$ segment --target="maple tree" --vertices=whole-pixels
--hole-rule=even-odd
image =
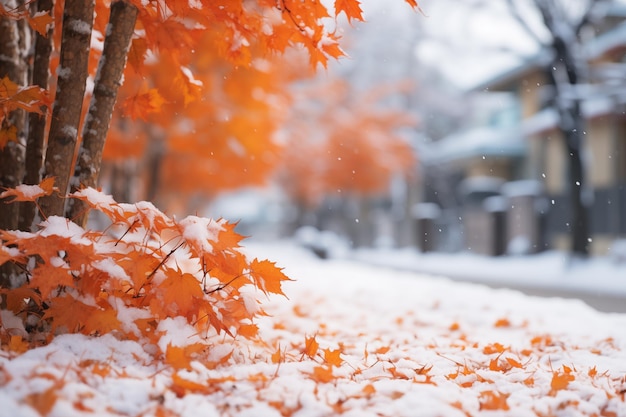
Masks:
[[[96,185],[106,136],[127,56],[133,67],[144,78],[151,76],[146,82],[134,87],[132,82],[123,83],[136,90],[128,95],[122,106],[129,117],[144,118],[151,113],[158,113],[161,117],[176,113],[160,108],[167,102],[174,104],[181,95],[184,106],[202,101],[202,91],[209,91],[215,84],[204,85],[193,73],[202,65],[189,59],[197,51],[213,50],[215,56],[226,60],[237,68],[259,68],[258,60],[284,51],[297,44],[308,52],[311,66],[325,65],[329,57],[337,58],[343,54],[338,43],[338,35],[326,28],[323,19],[331,16],[330,12],[319,2],[282,1],[228,2],[224,4],[209,2],[193,5],[179,1],[141,3],[121,0],[114,1],[109,9],[107,2],[81,2],[77,0],[56,4],[52,12],[50,1],[36,2],[31,13],[27,4],[9,3],[1,9],[3,28],[17,41],[8,43],[6,56],[12,56],[13,67],[3,66],[0,75],[6,76],[10,87],[28,85],[29,63],[25,54],[28,49],[27,23],[38,32],[34,47],[42,52],[33,59],[33,74],[39,74],[34,82],[42,89],[37,97],[31,96],[27,102],[31,105],[51,105],[44,93],[47,83],[47,69],[51,67],[55,75],[53,90],[54,102],[47,132],[40,132],[36,143],[26,149],[27,160],[35,165],[43,164],[43,177],[54,177],[59,192],[43,198],[40,204],[44,216],[65,214],[67,201],[64,197],[70,183],[75,187]],[[3,155],[21,166],[11,181],[3,180],[2,187],[12,187],[22,182],[24,150],[18,145],[28,131],[26,122],[10,121],[16,112],[5,106],[1,144]],[[358,0],[336,2],[334,16],[345,13],[349,20],[362,19]],[[84,214],[71,203],[67,215],[84,224]],[[146,61],[159,62],[160,73],[144,74]],[[17,227],[17,208],[11,206],[15,213],[7,218],[6,228]],[[44,158],[32,157],[31,150],[38,157],[47,138],[47,150]],[[33,219],[23,218],[21,229],[27,228]],[[29,168],[29,172],[40,172],[42,165]],[[9,87],[3,94],[3,100],[10,98]],[[87,90],[88,77],[95,83]],[[88,110],[83,108],[83,102],[90,102]],[[39,182],[29,178],[31,185]],[[206,48],[207,43],[215,48]]]
[[[152,164],[165,167],[161,180],[148,179],[149,189],[166,188],[188,193],[197,185],[181,178],[188,167],[208,166],[207,171],[191,175],[229,188],[250,180],[237,175],[242,168],[261,179],[276,162],[277,146],[270,140],[282,117],[278,109],[286,107],[285,84],[301,75],[287,68],[281,55],[293,48],[305,50],[312,70],[342,55],[338,34],[328,29],[325,19],[345,14],[349,21],[363,20],[359,0],[337,0],[332,11],[318,1],[270,0],[214,2],[102,0],[33,1],[11,0],[0,4],[0,54],[5,57],[0,64],[0,277],[1,307],[12,318],[11,325],[0,323],[0,343],[18,349],[47,342],[57,333],[78,332],[93,335],[112,333],[154,345],[162,333],[159,326],[166,320],[178,317],[201,333],[213,331],[250,338],[256,337],[255,317],[263,314],[251,289],[264,294],[282,294],[281,281],[289,280],[272,261],[248,260],[238,249],[241,238],[227,222],[190,216],[176,222],[150,203],[122,204],[96,190],[104,159],[122,156],[155,156]],[[182,347],[169,345],[160,348],[165,360],[179,367],[188,366],[189,358],[206,348],[201,344]],[[86,231],[87,213],[95,209],[111,224],[106,231]],[[329,363],[339,362],[338,352],[327,351]],[[172,150],[168,155],[159,154],[159,145]],[[114,146],[104,148],[108,137]],[[414,0],[405,1],[416,9]]]

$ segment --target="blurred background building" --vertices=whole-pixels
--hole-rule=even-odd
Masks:
[[[367,24],[344,28],[349,58],[331,65],[327,72],[348,82],[352,96],[381,84],[410,80],[412,86],[386,96],[383,103],[416,116],[417,127],[398,129],[412,149],[416,162],[411,173],[392,176],[385,191],[369,194],[339,190],[304,210],[284,195],[279,185],[264,193],[262,209],[252,210],[254,203],[246,202],[247,212],[236,218],[246,230],[264,223],[263,217],[271,217],[273,234],[293,234],[299,227],[308,227],[307,241],[315,240],[310,230],[333,234],[350,246],[414,246],[423,251],[468,251],[484,255],[525,254],[551,250],[572,250],[572,235],[582,230],[585,249],[592,255],[608,255],[626,235],[626,2],[621,0],[579,1],[575,8],[567,1],[425,1],[419,2],[426,17],[382,1],[364,5]],[[227,216],[228,196],[215,202],[212,214]],[[578,159],[583,169],[572,177]]]

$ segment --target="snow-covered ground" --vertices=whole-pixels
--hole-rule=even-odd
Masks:
[[[626,313],[626,259],[621,255],[617,254],[585,260],[573,259],[566,253],[554,251],[531,255],[493,257],[464,253],[449,254],[441,253],[421,253],[413,249],[379,249],[373,250],[363,249],[352,252],[341,252],[342,256],[346,256],[375,265],[399,268],[398,269],[443,276],[457,280],[484,284],[494,287],[513,288],[535,295],[556,296],[581,299],[600,311]]]
[[[446,278],[343,259],[320,260],[293,244],[251,244],[245,250],[254,255],[276,261],[294,281],[283,285],[289,299],[273,297],[262,304],[269,315],[259,321],[261,341],[215,337],[209,357],[216,361],[194,361],[187,370],[174,370],[143,351],[135,342],[117,340],[111,336],[96,338],[75,335],[59,336],[50,345],[19,354],[0,353],[0,416],[204,416],[395,416],[451,417],[480,416],[626,416],[626,315],[601,313],[576,300],[530,297],[516,291],[454,281]],[[382,255],[379,251],[364,255],[372,262]],[[461,260],[450,268],[465,268]],[[509,272],[522,275],[523,260],[519,269]],[[230,353],[228,361],[220,359]]]

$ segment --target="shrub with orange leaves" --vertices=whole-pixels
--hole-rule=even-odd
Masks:
[[[255,317],[263,313],[256,298],[261,294],[282,294],[281,284],[288,279],[274,263],[264,260],[249,260],[239,250],[242,237],[234,232],[234,225],[227,222],[190,216],[180,220],[171,219],[149,203],[121,204],[95,189],[87,188],[72,195],[107,217],[110,224],[106,232],[87,231],[63,217],[52,216],[42,222],[38,232],[0,231],[2,243],[0,263],[13,262],[24,272],[21,281],[12,288],[3,288],[1,292],[6,308],[15,320],[0,327],[1,344],[16,344],[14,336],[18,335],[36,344],[43,340],[48,341],[57,333],[76,332],[91,335],[114,334],[156,345],[161,335],[160,323],[167,318],[181,318],[201,335],[205,336],[213,332],[252,338],[256,335]],[[182,367],[195,352],[206,347],[191,345],[183,348],[167,346],[165,359]],[[11,195],[26,199],[21,190],[6,190],[1,196]]]

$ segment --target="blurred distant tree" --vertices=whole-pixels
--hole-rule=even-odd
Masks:
[[[415,153],[406,137],[401,134],[401,129],[416,125],[414,118],[404,110],[380,104],[390,95],[407,86],[383,86],[360,93],[353,91],[348,81],[339,77],[331,82],[314,81],[300,87],[289,118],[282,133],[288,139],[280,177],[281,182],[293,200],[302,208],[317,206],[325,197],[337,196],[354,197],[386,194],[394,175],[408,175],[415,161]]]
[[[538,62],[550,88],[546,90],[546,104],[554,109],[557,116],[557,128],[563,139],[563,149],[567,162],[567,193],[570,199],[571,217],[568,221],[570,233],[570,249],[575,256],[587,257],[590,249],[589,198],[585,197],[587,185],[582,154],[585,131],[585,119],[582,113],[582,102],[584,98],[584,86],[589,82],[582,44],[583,40],[606,15],[608,8],[616,0],[582,0],[574,2],[566,0],[473,0],[462,4],[482,15],[497,19],[503,17],[513,19],[509,31],[517,36],[515,44],[507,44],[511,38],[500,37],[495,28],[490,36],[483,36],[478,47],[483,55],[489,51],[507,55],[513,54],[517,57],[538,52],[547,58]],[[484,35],[486,28],[481,26],[478,30]],[[463,22],[468,22],[467,16],[462,15]]]
[[[590,237],[588,201],[583,197],[586,184],[582,155],[584,136],[584,117],[582,113],[582,96],[580,86],[586,82],[586,63],[583,56],[581,38],[586,30],[602,19],[611,0],[583,0],[573,3],[566,0],[533,0],[532,3],[541,17],[543,28],[537,29],[533,27],[525,16],[524,9],[529,6],[527,1],[506,0],[512,15],[526,32],[541,45],[543,49],[549,52],[549,58],[544,65],[544,72],[552,88],[553,96],[550,102],[558,116],[558,128],[564,140],[568,166],[568,187],[572,211],[570,224],[571,230],[571,250],[575,255],[585,256],[589,255]]]

